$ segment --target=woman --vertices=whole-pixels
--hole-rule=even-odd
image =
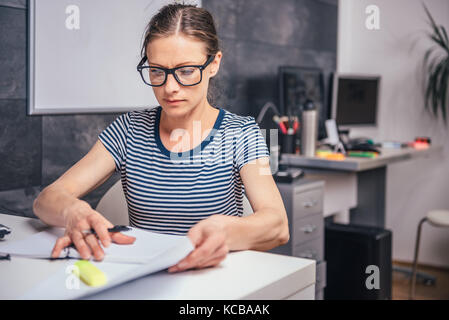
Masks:
[[[210,105],[207,96],[210,79],[218,73],[222,57],[212,17],[208,11],[194,6],[177,4],[164,6],[149,22],[142,51],[142,61],[137,65],[143,81],[153,89],[160,106],[155,108],[123,114],[99,135],[99,140],[83,158],[53,183],[44,189],[35,201],[33,208],[36,215],[47,224],[66,227],[66,234],[55,243],[52,256],[57,257],[63,248],[73,243],[83,258],[101,260],[105,256],[101,245],[108,247],[111,241],[120,244],[130,244],[136,239],[119,233],[107,233],[112,224],[86,202],[79,199],[106,181],[115,171],[120,172],[129,210],[130,225],[152,231],[174,234],[187,234],[194,245],[194,250],[184,259],[168,270],[172,272],[219,265],[230,250],[267,250],[287,242],[289,238],[288,223],[282,199],[270,173],[267,146],[253,117],[243,117]],[[255,214],[242,218],[243,188]],[[84,235],[82,231],[94,228],[99,239],[92,235]]]

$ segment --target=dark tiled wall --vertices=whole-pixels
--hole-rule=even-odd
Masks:
[[[278,86],[277,77],[278,67],[284,65],[323,68],[325,79],[336,67],[337,18],[337,0],[281,0],[277,1],[267,0],[203,0],[203,6],[212,13],[218,26],[218,32],[222,43],[223,55],[222,65],[216,83],[220,94],[216,100],[216,104],[236,113],[256,116],[265,102],[270,101],[278,104]]]
[[[203,6],[212,13],[216,21],[224,55],[223,62],[219,74],[215,80],[216,91],[214,103],[236,113],[256,115],[263,103],[269,100],[278,103],[277,68],[281,65],[291,65],[320,67],[327,73],[335,69],[336,57],[337,0],[203,0]],[[26,0],[0,0],[0,190],[0,212],[28,216],[32,216],[32,202],[42,189],[55,180],[87,153],[95,142],[99,133],[116,118],[118,114],[35,116],[26,116],[26,58],[27,54],[26,39]],[[104,184],[85,198],[94,208],[105,191],[120,177],[115,175]]]

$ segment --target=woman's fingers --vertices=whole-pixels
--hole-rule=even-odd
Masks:
[[[222,235],[215,234],[206,238],[203,243],[192,252],[185,258],[176,265],[168,269],[169,272],[176,272],[194,268],[199,268],[207,266],[216,265],[225,258],[229,250],[226,244]]]
[[[201,269],[199,268],[214,267],[218,265],[218,264],[226,258],[226,253],[225,255],[219,256],[211,260],[205,262],[197,266],[196,268]]]
[[[88,234],[85,238],[86,243],[89,245],[90,249],[94,256],[94,259],[98,261],[101,261],[104,257],[104,252],[100,245],[98,240],[95,235],[91,234],[89,236]]]
[[[109,247],[112,242],[119,244],[133,244],[137,238],[119,233],[112,233],[108,231],[108,228],[112,228],[113,224],[105,218],[98,212],[89,207],[87,210],[83,208],[84,212],[82,214],[70,215],[66,227],[66,235],[57,241],[52,251],[52,257],[59,257],[62,249],[73,243],[75,247],[82,259],[89,259],[92,255],[97,260],[103,260],[105,253],[103,248]],[[93,230],[93,234],[89,232]]]
[[[229,251],[227,246],[228,245],[224,244],[218,248],[213,254],[206,259],[199,261],[195,267],[196,268],[200,268],[214,266],[220,263],[227,255]]]
[[[107,229],[107,228],[112,226],[112,224],[108,222],[105,223],[104,219],[103,219],[98,215],[90,215],[87,220],[90,225],[95,231],[97,235],[104,247],[108,247],[110,245],[111,241],[111,237]]]
[[[58,238],[52,251],[51,256],[53,258],[57,258],[59,257],[61,252],[65,247],[69,246],[72,242],[69,236],[67,235],[64,236],[59,238]]]
[[[116,232],[118,233],[111,233],[111,238],[114,243],[121,244],[131,244],[135,242],[136,238],[131,236],[130,236],[120,233]]]
[[[213,256],[216,252],[218,250],[225,244],[225,238],[224,234],[220,233],[212,233],[206,235],[204,240],[201,244],[192,254],[191,259],[196,261],[195,265],[196,264],[200,264],[204,260],[206,260]]]
[[[228,251],[228,249],[224,246],[223,245],[223,249],[219,249],[214,255],[202,260],[201,262],[185,262],[186,264],[182,261],[176,265],[169,268],[168,272],[172,273],[173,272],[177,272],[184,271],[188,269],[198,269],[215,266],[217,265],[226,258]],[[187,264],[190,263],[189,265]]]
[[[82,233],[78,231],[74,231],[71,235],[72,240],[79,254],[81,255],[82,259],[88,260],[91,256],[92,253],[89,246],[86,243]]]

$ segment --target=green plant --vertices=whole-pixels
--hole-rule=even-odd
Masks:
[[[429,20],[432,31],[429,36],[434,45],[426,51],[424,58],[424,66],[426,69],[428,76],[426,80],[425,99],[425,108],[431,111],[436,118],[440,112],[446,125],[447,123],[447,103],[448,105],[447,95],[449,75],[449,45],[448,36],[445,28],[441,25],[437,25],[427,7],[423,4],[425,10]]]

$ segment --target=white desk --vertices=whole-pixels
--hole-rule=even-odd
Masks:
[[[419,157],[427,157],[442,151],[442,146],[432,146],[427,149],[417,150],[412,148],[394,149],[381,149],[381,154],[376,158],[366,158],[348,157],[344,160],[329,160],[316,157],[307,157],[294,154],[282,154],[281,164],[303,169],[308,177],[314,179],[320,179],[325,181],[324,216],[332,216],[338,213],[338,222],[348,222],[385,228],[386,171],[388,165],[395,162],[415,159]]]
[[[315,289],[315,261],[307,259],[254,251],[231,252],[227,257],[218,267],[184,272],[173,274],[163,271],[123,284],[87,298],[88,299],[156,299],[163,300],[180,299],[184,300],[209,299],[235,300],[244,299],[314,299]],[[10,261],[0,261],[0,299],[17,299],[42,280],[61,268],[65,261],[54,261],[12,257]],[[46,226],[39,220],[2,214],[0,212],[0,223],[13,229],[8,241],[18,240],[37,232],[44,230]]]
[[[427,149],[420,150],[412,148],[392,149],[381,149],[381,154],[375,158],[370,158],[348,157],[343,160],[329,160],[317,157],[309,157],[293,154],[282,154],[281,164],[310,168],[321,169],[338,171],[355,172],[365,171],[382,167],[395,162],[413,159],[419,157],[424,157],[442,151],[442,146],[431,146]]]

